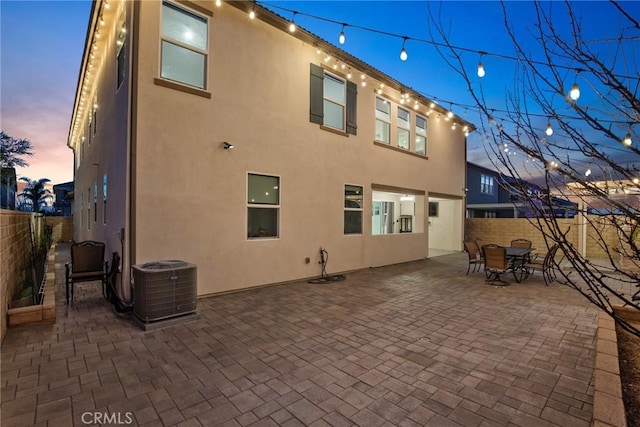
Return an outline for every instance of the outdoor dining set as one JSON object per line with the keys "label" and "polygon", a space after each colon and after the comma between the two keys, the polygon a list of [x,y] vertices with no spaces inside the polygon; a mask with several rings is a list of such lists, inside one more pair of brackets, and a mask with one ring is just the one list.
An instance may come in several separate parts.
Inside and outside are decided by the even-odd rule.
{"label": "outdoor dining set", "polygon": [[502,246],[495,244],[485,244],[481,238],[464,240],[464,249],[468,256],[468,268],[466,274],[468,275],[473,266],[473,272],[484,270],[486,278],[486,283],[498,286],[507,286],[511,284],[502,277],[506,273],[512,273],[515,279],[519,283],[526,279],[536,271],[541,271],[546,286],[554,280],[553,261],[559,246],[554,244],[545,255],[536,254],[531,241],[526,239],[515,239],[510,242],[510,246]]}

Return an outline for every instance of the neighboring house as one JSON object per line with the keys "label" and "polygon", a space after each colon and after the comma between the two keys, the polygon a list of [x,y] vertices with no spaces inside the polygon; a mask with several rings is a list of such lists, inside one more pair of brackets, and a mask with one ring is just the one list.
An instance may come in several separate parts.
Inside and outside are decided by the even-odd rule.
{"label": "neighboring house", "polygon": [[526,181],[501,174],[501,173],[467,161],[467,218],[503,218],[536,217],[541,211],[548,215],[553,215],[559,217],[573,217],[577,211],[577,204],[564,198],[552,195],[549,203],[546,191],[537,185]]}
{"label": "neighboring house", "polygon": [[[75,155],[74,239],[105,241],[109,260],[115,250],[122,255],[124,283],[128,283],[130,266],[156,260],[181,259],[198,265],[198,294],[203,295],[317,276],[320,247],[330,252],[329,273],[335,273],[426,258],[431,248],[459,251],[463,239],[466,136],[473,126],[422,96],[342,50],[300,28],[290,34],[287,20],[251,2],[224,2],[217,8],[212,1],[112,1],[94,1],[82,63],[68,142]],[[438,216],[429,218],[429,201],[438,204]],[[248,18],[253,8],[256,18]]]}
{"label": "neighboring house", "polygon": [[55,185],[54,184],[53,189],[55,200],[54,204],[55,214],[59,216],[72,216],[72,209],[71,202],[73,195],[74,185],[74,181]]}
{"label": "neighboring house", "polygon": [[0,176],[1,179],[0,184],[0,208],[3,209],[16,210],[16,202],[17,184],[15,168],[11,167],[12,168],[2,168]]}

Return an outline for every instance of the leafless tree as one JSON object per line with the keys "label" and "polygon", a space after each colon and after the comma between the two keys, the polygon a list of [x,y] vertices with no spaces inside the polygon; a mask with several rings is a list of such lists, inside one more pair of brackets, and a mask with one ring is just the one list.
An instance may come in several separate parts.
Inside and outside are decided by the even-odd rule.
{"label": "leafless tree", "polygon": [[[507,3],[502,3],[502,13],[505,30],[513,47],[513,57],[503,57],[516,65],[513,85],[505,90],[504,105],[491,105],[483,80],[476,75],[476,61],[470,66],[468,52],[450,42],[449,31],[435,8],[430,6],[431,36],[441,56],[465,83],[481,114],[478,130],[483,134],[485,150],[496,168],[517,179],[510,184],[537,214],[531,221],[543,234],[548,246],[559,244],[554,270],[558,281],[573,288],[610,315],[625,329],[640,337],[640,331],[613,309],[620,305],[640,309],[640,177],[636,164],[640,159],[637,128],[640,120],[640,102],[637,95],[640,85],[640,25],[637,4],[612,2],[606,4],[618,17],[617,21],[606,21],[616,33],[608,39],[588,39],[574,2],[530,3],[533,13],[529,26],[516,25]],[[602,248],[603,258],[589,260],[571,238],[565,222],[548,212],[554,201],[552,194],[564,196],[578,202],[578,217],[596,231],[594,242]],[[536,177],[547,192],[542,197],[527,193],[518,180],[531,180]],[[577,98],[571,89],[582,88],[582,97]]]}

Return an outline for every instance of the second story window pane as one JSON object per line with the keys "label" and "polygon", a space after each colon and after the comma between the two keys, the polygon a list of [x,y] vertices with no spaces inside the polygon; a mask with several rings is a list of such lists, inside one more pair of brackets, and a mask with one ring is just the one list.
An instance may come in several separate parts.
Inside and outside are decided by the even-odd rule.
{"label": "second story window pane", "polygon": [[416,153],[426,155],[426,145],[427,127],[427,123],[425,118],[420,116],[416,116],[416,130],[415,149]]}
{"label": "second story window pane", "polygon": [[397,144],[399,148],[409,149],[410,123],[410,115],[409,111],[398,107],[397,128]]}
{"label": "second story window pane", "polygon": [[376,111],[375,136],[375,140],[389,144],[390,142],[391,107],[389,102],[387,100],[377,97],[376,98]]}

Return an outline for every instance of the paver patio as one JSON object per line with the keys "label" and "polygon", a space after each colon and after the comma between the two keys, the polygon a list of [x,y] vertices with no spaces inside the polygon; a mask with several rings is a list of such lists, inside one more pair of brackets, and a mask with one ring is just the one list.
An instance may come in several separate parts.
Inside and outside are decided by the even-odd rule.
{"label": "paver patio", "polygon": [[68,245],[57,245],[57,324],[10,329],[2,345],[2,426],[50,425],[82,425],[95,421],[96,414],[127,425],[332,426],[590,426],[592,417],[594,344],[597,320],[596,311],[572,290],[556,285],[546,287],[539,275],[505,288],[486,285],[482,273],[466,275],[466,255],[458,254],[350,273],[345,281],[328,284],[291,283],[198,300],[199,319],[143,332],[127,315],[117,315],[92,284],[79,284],[75,306],[65,316],[63,264],[68,258]]}

